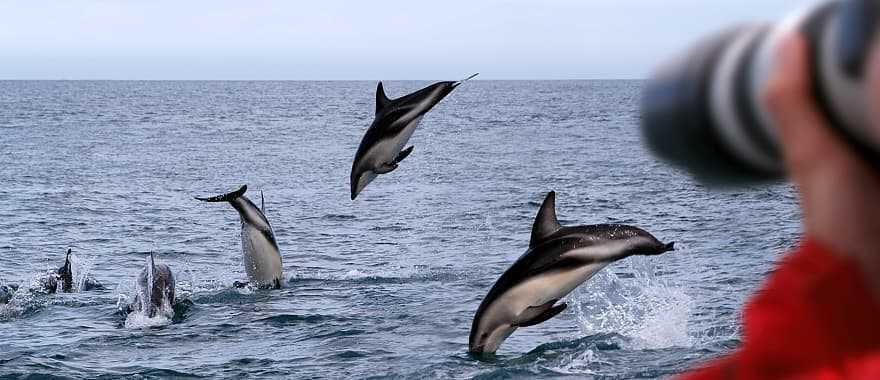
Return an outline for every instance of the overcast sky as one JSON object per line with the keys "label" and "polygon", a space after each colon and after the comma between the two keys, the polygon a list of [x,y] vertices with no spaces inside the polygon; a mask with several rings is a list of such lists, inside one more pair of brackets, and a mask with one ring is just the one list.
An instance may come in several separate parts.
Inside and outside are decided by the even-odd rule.
{"label": "overcast sky", "polygon": [[645,77],[658,62],[705,34],[733,23],[745,21],[772,21],[809,2],[796,0],[411,0],[224,1],[121,1],[117,0],[17,1],[0,0],[0,79],[455,79],[479,71],[482,79],[580,79]]}

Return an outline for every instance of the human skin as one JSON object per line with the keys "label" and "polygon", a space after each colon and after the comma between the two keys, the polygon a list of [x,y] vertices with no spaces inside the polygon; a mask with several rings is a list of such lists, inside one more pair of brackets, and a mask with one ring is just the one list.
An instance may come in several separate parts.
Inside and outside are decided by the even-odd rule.
{"label": "human skin", "polygon": [[[873,168],[839,137],[822,114],[811,94],[811,81],[807,42],[801,34],[793,33],[784,38],[777,52],[776,64],[764,92],[764,100],[778,129],[788,176],[797,186],[805,233],[835,253],[853,259],[860,267],[866,283],[873,293],[875,302],[880,302],[880,170]],[[880,49],[875,49],[869,63],[868,88],[872,128],[880,128],[880,76]]]}

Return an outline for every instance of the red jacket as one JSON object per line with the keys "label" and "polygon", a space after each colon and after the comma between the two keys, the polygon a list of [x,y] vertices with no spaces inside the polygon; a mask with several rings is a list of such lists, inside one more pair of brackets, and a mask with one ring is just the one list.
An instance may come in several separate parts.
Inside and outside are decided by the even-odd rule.
{"label": "red jacket", "polygon": [[786,258],[744,309],[743,318],[743,345],[736,351],[682,377],[687,380],[710,379],[880,379],[880,305],[870,292],[856,263],[842,256],[833,254],[814,240],[807,239],[798,249]]}

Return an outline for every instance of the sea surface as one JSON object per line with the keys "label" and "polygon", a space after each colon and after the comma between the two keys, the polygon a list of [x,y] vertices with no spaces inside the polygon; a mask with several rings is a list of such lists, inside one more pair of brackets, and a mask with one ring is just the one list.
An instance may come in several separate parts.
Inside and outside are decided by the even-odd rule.
{"label": "sea surface", "polygon": [[[21,284],[9,304],[0,306],[0,378],[32,375],[68,378],[263,377],[306,378],[665,378],[736,348],[741,343],[740,308],[800,234],[795,190],[785,183],[723,192],[709,190],[649,155],[639,138],[639,81],[472,81],[458,88],[428,114],[410,142],[416,148],[395,172],[378,177],[354,202],[349,199],[349,172],[358,144],[373,119],[376,82],[4,81],[0,90],[0,284]],[[566,297],[569,309],[546,323],[516,331],[490,361],[467,355],[468,334],[477,306],[501,273],[526,250],[534,217],[547,191],[557,191],[557,212],[563,224],[625,223],[645,228],[663,241],[675,241],[677,250],[660,256],[631,257],[611,265]],[[239,216],[227,203],[202,203],[192,198],[228,192],[248,184],[248,196],[257,203],[261,192],[283,256],[284,278],[282,290],[234,289],[232,282],[245,279],[242,263]],[[178,299],[171,320],[139,320],[121,312],[134,295],[136,278],[151,251],[176,274]],[[67,247],[73,248],[76,279],[95,278],[104,289],[52,295],[40,292],[36,280],[62,264]],[[393,99],[430,82],[390,81],[384,87]]]}

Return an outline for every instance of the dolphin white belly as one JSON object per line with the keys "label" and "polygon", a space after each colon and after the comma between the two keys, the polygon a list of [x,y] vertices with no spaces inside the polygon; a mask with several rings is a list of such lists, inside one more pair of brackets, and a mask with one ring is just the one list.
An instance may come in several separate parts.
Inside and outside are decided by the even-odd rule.
{"label": "dolphin white belly", "polygon": [[265,237],[261,231],[249,224],[242,224],[243,262],[248,278],[252,281],[264,286],[270,286],[281,280],[282,272],[282,266],[280,254],[273,243]]}
{"label": "dolphin white belly", "polygon": [[604,263],[596,263],[582,266],[575,269],[552,271],[536,276],[510,289],[499,299],[498,303],[507,304],[514,316],[518,315],[529,307],[542,305],[552,300],[559,300],[568,294],[581,284],[589,279],[608,264]]}
{"label": "dolphin white belly", "polygon": [[409,141],[423,116],[419,116],[404,127],[404,128],[399,134],[392,138],[382,140],[368,150],[365,161],[369,163],[371,168],[377,168],[387,163],[392,163]]}

